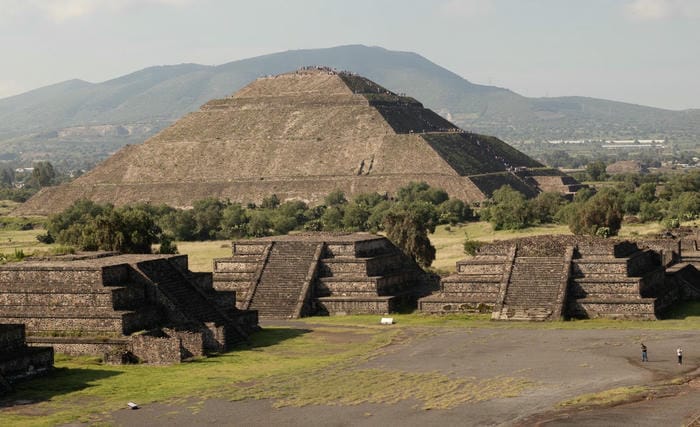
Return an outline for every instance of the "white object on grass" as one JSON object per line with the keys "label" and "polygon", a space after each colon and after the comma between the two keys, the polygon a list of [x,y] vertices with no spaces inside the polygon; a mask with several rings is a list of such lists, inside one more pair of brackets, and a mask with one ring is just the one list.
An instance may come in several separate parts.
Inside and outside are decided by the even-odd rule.
{"label": "white object on grass", "polygon": [[128,402],[127,404],[132,410],[139,409],[139,405],[133,402]]}
{"label": "white object on grass", "polygon": [[394,324],[394,319],[390,317],[385,317],[381,318],[380,324],[385,325],[389,325]]}

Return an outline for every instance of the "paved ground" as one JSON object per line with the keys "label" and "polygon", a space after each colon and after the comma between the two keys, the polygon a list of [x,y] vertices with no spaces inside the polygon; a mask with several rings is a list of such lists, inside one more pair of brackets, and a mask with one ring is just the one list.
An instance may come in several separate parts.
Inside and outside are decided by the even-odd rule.
{"label": "paved ground", "polygon": [[[268,400],[233,402],[211,398],[193,410],[192,403],[175,405],[153,404],[136,411],[123,410],[113,413],[110,420],[119,425],[140,426],[236,425],[257,426],[284,425],[325,426],[363,426],[386,425],[418,426],[431,425],[658,425],[662,423],[671,426],[686,425],[700,414],[700,388],[697,381],[666,390],[673,396],[607,408],[582,411],[562,410],[556,406],[559,402],[587,393],[638,384],[647,385],[669,378],[700,373],[700,331],[540,330],[510,329],[466,329],[417,328],[408,330],[409,339],[387,348],[383,353],[357,367],[421,372],[440,372],[452,378],[468,378],[487,379],[501,377],[525,378],[534,384],[517,397],[462,404],[449,410],[423,410],[420,402],[410,401],[384,405],[365,404],[352,406],[316,406],[276,408]],[[640,362],[639,341],[644,340],[649,349],[649,363]],[[684,365],[680,366],[675,361],[675,350],[680,344],[684,349]]]}

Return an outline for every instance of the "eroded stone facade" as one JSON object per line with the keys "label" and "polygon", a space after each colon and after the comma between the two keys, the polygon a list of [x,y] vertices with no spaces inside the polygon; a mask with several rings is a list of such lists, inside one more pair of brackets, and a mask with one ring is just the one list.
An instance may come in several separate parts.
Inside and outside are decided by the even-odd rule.
{"label": "eroded stone facade", "polygon": [[[213,289],[211,274],[196,274],[188,271],[186,255],[122,255],[111,253],[87,253],[77,255],[19,262],[0,266],[0,321],[25,324],[31,345],[51,345],[58,351],[70,354],[98,354],[114,362],[127,352],[139,359],[159,363],[201,355],[205,351],[222,351],[247,338],[250,333],[257,329],[257,312],[248,310],[238,310],[235,306],[235,297],[229,293],[219,293]],[[165,340],[179,351],[174,352],[164,345]],[[159,352],[164,353],[160,358],[154,355]],[[158,340],[140,337],[158,337]]]}

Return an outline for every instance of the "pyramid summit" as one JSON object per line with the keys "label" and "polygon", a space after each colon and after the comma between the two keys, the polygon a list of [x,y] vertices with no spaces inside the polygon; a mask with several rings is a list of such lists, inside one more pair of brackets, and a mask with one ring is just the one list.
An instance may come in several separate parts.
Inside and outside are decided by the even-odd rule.
{"label": "pyramid summit", "polygon": [[259,78],[230,97],[209,101],[197,111],[187,115],[142,144],[126,146],[89,172],[69,184],[43,189],[18,209],[22,214],[47,214],[60,211],[79,198],[120,205],[137,202],[162,203],[178,207],[189,207],[196,200],[213,197],[244,203],[257,202],[274,193],[281,199],[299,199],[318,204],[331,190],[340,189],[349,195],[366,192],[392,193],[411,181],[425,181],[433,186],[445,189],[451,196],[467,201],[483,200],[505,183],[531,196],[541,190],[571,191],[569,178],[544,166],[496,138],[465,132],[412,98],[392,92],[363,77],[322,67],[305,67],[294,72]]}

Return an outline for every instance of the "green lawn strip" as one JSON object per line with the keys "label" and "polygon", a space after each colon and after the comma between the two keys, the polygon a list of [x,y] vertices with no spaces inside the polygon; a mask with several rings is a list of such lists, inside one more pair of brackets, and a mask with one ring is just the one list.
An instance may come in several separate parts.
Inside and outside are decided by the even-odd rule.
{"label": "green lawn strip", "polygon": [[7,397],[11,400],[27,400],[40,402],[26,407],[21,405],[0,410],[3,425],[42,426],[78,421],[91,421],[103,414],[122,408],[130,401],[145,404],[157,401],[162,402],[196,398],[219,397],[238,383],[266,383],[269,378],[284,375],[294,376],[325,369],[363,355],[390,343],[395,331],[379,331],[358,341],[327,340],[323,334],[303,333],[287,328],[270,328],[255,334],[249,348],[243,348],[221,355],[172,366],[158,367],[142,365],[108,366],[98,364],[94,358],[58,358],[56,372],[48,376],[19,384],[15,393]]}

